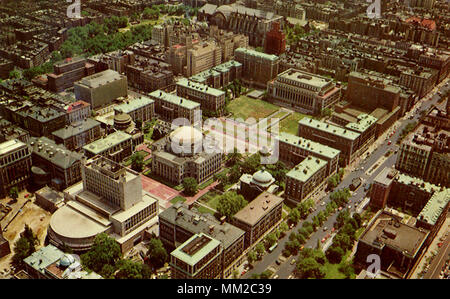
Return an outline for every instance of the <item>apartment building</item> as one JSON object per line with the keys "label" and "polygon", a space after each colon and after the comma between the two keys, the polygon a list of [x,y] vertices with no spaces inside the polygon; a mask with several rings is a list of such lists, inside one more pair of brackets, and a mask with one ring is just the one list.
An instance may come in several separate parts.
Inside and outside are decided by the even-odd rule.
{"label": "apartment building", "polygon": [[82,121],[88,118],[90,118],[92,113],[91,106],[89,103],[82,101],[76,101],[66,106],[65,109],[67,117],[67,123],[70,124]]}
{"label": "apartment building", "polygon": [[163,211],[159,216],[159,224],[160,238],[164,244],[170,248],[174,248],[178,247],[194,235],[202,233],[221,242],[223,250],[222,253],[221,278],[228,278],[232,276],[233,271],[241,265],[245,259],[244,246],[244,231],[224,221],[217,221],[214,217],[205,214],[201,214],[197,211],[180,203],[178,203]]}
{"label": "apartment building", "polygon": [[263,192],[241,210],[235,214],[231,222],[233,225],[245,231],[245,248],[251,247],[261,240],[265,235],[271,231],[277,226],[279,225],[282,219],[282,208],[283,198],[267,192]]}
{"label": "apartment building", "polygon": [[95,66],[87,61],[86,59],[81,57],[75,58],[69,58],[62,62],[56,63],[54,65],[54,72],[50,74],[47,74],[48,82],[48,87],[50,91],[56,92],[60,92],[65,90],[65,89],[73,87],[74,83],[80,80],[85,76],[89,76],[95,73]]}
{"label": "apartment building", "polygon": [[287,133],[281,132],[277,138],[279,146],[279,156],[280,160],[291,165],[297,165],[309,156],[312,156],[327,161],[326,174],[328,176],[332,175],[337,172],[339,160],[340,151],[325,145],[300,137]]}
{"label": "apartment building", "polygon": [[226,62],[207,70],[190,77],[189,79],[196,82],[207,85],[214,88],[221,88],[226,86],[236,80],[242,80],[242,64],[234,60],[231,60]]}
{"label": "apartment building", "polygon": [[148,96],[155,101],[155,113],[159,115],[162,119],[168,122],[172,122],[174,119],[181,118],[187,119],[191,124],[195,124],[201,120],[201,116],[200,103],[183,98],[171,93],[167,93],[161,90],[157,90],[149,94]]}
{"label": "apartment building", "polygon": [[221,90],[213,88],[203,84],[183,78],[176,83],[176,90],[177,96],[200,103],[200,106],[203,111],[213,112],[214,114],[221,115],[225,107],[225,92]]}
{"label": "apartment building", "polygon": [[266,88],[267,83],[273,79],[278,75],[279,69],[279,57],[275,55],[262,53],[257,51],[243,48],[239,48],[235,50],[235,60],[242,64],[242,80],[247,83],[255,85],[262,88]]}
{"label": "apartment building", "polygon": [[128,114],[135,123],[138,120],[140,120],[144,123],[151,120],[155,115],[155,101],[149,98],[144,96],[140,96],[139,98],[129,99],[125,100],[125,103],[115,106],[114,110],[117,115],[120,112]]}
{"label": "apartment building", "polygon": [[335,148],[341,151],[340,155],[340,159],[343,165],[346,165],[354,161],[360,151],[359,150],[361,146],[361,134],[353,131],[349,129],[326,123],[307,117],[305,117],[299,121],[298,135],[304,138],[313,140],[314,141],[330,147]]}
{"label": "apartment building", "polygon": [[31,152],[28,145],[16,139],[13,139],[0,143],[0,199],[8,196],[10,189],[16,187],[20,191],[26,188],[29,184],[29,180],[31,177],[31,169],[32,163],[31,156]]}
{"label": "apartment building", "polygon": [[133,145],[132,136],[122,131],[117,131],[110,134],[105,137],[83,146],[83,151],[87,158],[91,158],[98,155],[101,155],[117,163],[121,162],[125,159],[132,155],[134,146]]}
{"label": "apartment building", "polygon": [[340,99],[341,92],[341,88],[337,86],[331,79],[302,71],[293,69],[289,69],[277,75],[275,79],[270,81],[267,85],[267,94],[270,99],[277,104],[285,106],[303,113],[315,114],[317,115],[321,113],[324,108],[329,108]]}
{"label": "apartment building", "polygon": [[192,46],[193,47],[187,50],[186,65],[184,74],[188,77],[192,76],[200,72],[204,71],[222,63],[222,51],[220,47],[215,42],[211,41],[205,41]]}
{"label": "apartment building", "polygon": [[57,144],[61,144],[69,150],[72,151],[78,151],[85,145],[93,142],[101,137],[101,133],[100,122],[97,121],[91,118],[85,118],[87,119],[67,125],[63,128],[53,132],[52,136],[56,143]]}
{"label": "apartment building", "polygon": [[287,173],[286,174],[286,184],[284,196],[286,200],[290,201],[296,204],[299,203],[313,193],[321,188],[326,184],[327,174],[327,161],[311,156],[309,156],[301,162]]}
{"label": "apartment building", "polygon": [[170,254],[171,278],[174,279],[217,279],[221,277],[222,251],[222,247],[220,241],[214,239],[202,233],[193,236],[181,245]]}

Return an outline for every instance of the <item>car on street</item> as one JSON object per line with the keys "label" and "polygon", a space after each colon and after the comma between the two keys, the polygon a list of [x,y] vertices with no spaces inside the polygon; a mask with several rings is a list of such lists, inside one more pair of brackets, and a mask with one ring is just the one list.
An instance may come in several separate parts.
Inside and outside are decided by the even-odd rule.
{"label": "car on street", "polygon": [[439,243],[438,242],[438,246],[440,249],[443,245],[443,242]]}
{"label": "car on street", "polygon": [[389,139],[388,144],[389,145],[391,145],[391,141]]}
{"label": "car on street", "polygon": [[273,275],[273,279],[278,279],[279,277],[279,275],[275,275],[274,277]]}
{"label": "car on street", "polygon": [[327,231],[328,228],[325,226],[324,228],[323,226],[323,231]]}
{"label": "car on street", "polygon": [[295,259],[292,259],[290,263],[292,265],[294,265],[296,261]]}
{"label": "car on street", "polygon": [[323,244],[326,240],[326,239],[325,236],[321,241]]}

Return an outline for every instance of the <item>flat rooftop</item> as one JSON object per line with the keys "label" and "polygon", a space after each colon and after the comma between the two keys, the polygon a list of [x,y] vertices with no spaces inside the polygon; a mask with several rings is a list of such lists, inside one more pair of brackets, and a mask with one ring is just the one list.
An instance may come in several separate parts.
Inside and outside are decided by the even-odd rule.
{"label": "flat rooftop", "polygon": [[309,117],[303,117],[298,123],[305,126],[322,131],[327,133],[347,139],[352,140],[356,140],[360,135],[360,133],[355,132],[348,129],[344,128],[331,124],[326,123]]}
{"label": "flat rooftop", "polygon": [[283,202],[284,199],[268,192],[264,191],[252,201],[234,215],[234,219],[235,219],[241,222],[246,223],[252,226],[254,225],[268,213],[276,207]]}
{"label": "flat rooftop", "polygon": [[192,109],[199,108],[200,104],[194,101],[189,100],[178,96],[174,94],[168,93],[165,92],[160,90],[157,90],[153,92],[148,95],[152,97],[164,101],[169,102],[176,105],[183,107],[187,109]]}
{"label": "flat rooftop", "polygon": [[80,134],[88,131],[94,128],[95,127],[100,126],[100,122],[90,118],[85,118],[87,119],[72,124],[53,132],[52,135],[53,135],[62,139],[66,139]]}
{"label": "flat rooftop", "polygon": [[6,154],[14,151],[26,146],[26,144],[16,139],[11,140],[7,141],[0,143],[0,155]]}
{"label": "flat rooftop", "polygon": [[141,97],[129,100],[122,104],[118,105],[114,107],[114,110],[119,111],[121,111],[125,113],[129,113],[138,109],[154,103],[154,100],[144,96],[141,96]]}
{"label": "flat rooftop", "polygon": [[427,230],[421,229],[402,223],[398,217],[383,210],[377,217],[366,229],[359,240],[380,248],[387,246],[409,257],[414,257],[425,241],[429,233]]}
{"label": "flat rooftop", "polygon": [[360,114],[357,118],[357,122],[347,123],[346,128],[362,133],[364,132],[373,125],[377,122],[377,118],[374,117],[368,114]]}
{"label": "flat rooftop", "polygon": [[220,241],[214,239],[202,233],[193,236],[173,251],[172,251],[171,255],[180,260],[191,266],[195,265],[213,250],[220,246]]}
{"label": "flat rooftop", "polygon": [[128,134],[121,131],[117,131],[101,139],[95,141],[89,144],[84,146],[83,149],[96,155],[104,152],[109,149],[126,141],[132,139],[132,136]]}
{"label": "flat rooftop", "polygon": [[314,157],[310,155],[301,162],[287,173],[286,176],[287,176],[301,182],[306,182],[316,173],[320,170],[327,165],[327,161]]}
{"label": "flat rooftop", "polygon": [[44,269],[55,262],[59,260],[64,256],[64,252],[52,245],[48,245],[36,251],[26,258],[25,257],[24,262],[39,272],[44,273]]}
{"label": "flat rooftop", "polygon": [[444,190],[434,193],[425,206],[419,214],[417,218],[422,221],[424,221],[432,225],[436,224],[436,222],[450,200],[450,189],[446,188]]}
{"label": "flat rooftop", "polygon": [[75,83],[77,84],[89,88],[96,88],[102,85],[124,78],[125,77],[121,75],[117,72],[109,69],[86,77]]}
{"label": "flat rooftop", "polygon": [[200,83],[184,78],[180,80],[176,82],[176,84],[190,89],[216,97],[224,95],[225,93],[224,91],[210,87],[207,85]]}
{"label": "flat rooftop", "polygon": [[331,147],[313,141],[308,139],[287,133],[281,132],[277,138],[279,141],[287,143],[300,148],[307,151],[332,159],[339,155],[340,151]]}
{"label": "flat rooftop", "polygon": [[272,54],[268,54],[245,48],[238,48],[235,50],[235,54],[238,53],[240,53],[256,57],[261,59],[268,60],[274,62],[278,60],[280,58],[277,56]]}
{"label": "flat rooftop", "polygon": [[294,81],[299,83],[317,88],[318,90],[322,90],[323,88],[328,86],[331,85],[332,81],[331,79],[320,76],[310,73],[299,70],[293,69],[291,68],[281,73],[276,77],[280,78],[284,78],[288,80]]}

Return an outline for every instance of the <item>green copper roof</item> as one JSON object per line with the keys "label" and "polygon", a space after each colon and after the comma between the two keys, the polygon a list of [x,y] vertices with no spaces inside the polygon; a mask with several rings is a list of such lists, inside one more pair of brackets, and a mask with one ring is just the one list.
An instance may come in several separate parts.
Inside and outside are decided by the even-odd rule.
{"label": "green copper roof", "polygon": [[346,128],[362,133],[364,132],[370,127],[377,122],[377,118],[374,117],[370,115],[366,114],[362,113],[364,114],[360,114],[357,118],[358,119],[356,123],[347,123]]}
{"label": "green copper roof", "polygon": [[321,169],[326,166],[327,162],[324,160],[315,157],[309,156],[306,158],[285,175],[301,182],[305,182],[311,178],[315,173]]}
{"label": "green copper roof", "polygon": [[141,96],[141,97],[130,100],[126,103],[121,104],[113,108],[117,111],[123,111],[121,112],[127,113],[131,112],[143,107],[151,104],[155,101],[145,96]]}
{"label": "green copper roof", "polygon": [[121,131],[117,131],[109,135],[104,138],[97,140],[89,144],[84,146],[83,149],[96,155],[96,154],[100,154],[109,149],[127,140],[132,138],[132,136],[128,134]]}
{"label": "green copper roof", "polygon": [[410,176],[403,173],[401,173],[397,176],[396,181],[398,182],[407,185],[414,185],[421,189],[422,190],[431,193],[431,192],[435,192],[440,190],[440,187],[425,181],[419,178]]}
{"label": "green copper roof", "polygon": [[196,102],[180,97],[174,94],[168,93],[165,92],[160,90],[157,90],[149,94],[149,96],[158,99],[172,103],[176,105],[178,105],[187,109],[193,109],[201,106],[200,105],[200,104]]}
{"label": "green copper roof", "polygon": [[278,56],[272,54],[268,54],[245,48],[237,48],[235,51],[235,53],[240,53],[249,55],[264,59],[272,61],[274,61],[278,60]]}
{"label": "green copper roof", "polygon": [[[220,241],[210,237],[203,233],[198,234],[194,235],[185,242],[178,247],[173,251],[172,251],[171,255],[178,259],[179,259],[189,265],[194,266],[203,258],[213,250],[221,244]],[[204,237],[211,239],[207,243],[203,244],[201,248],[200,248],[191,255],[187,253],[184,249],[192,242],[199,238],[203,238]]]}
{"label": "green copper roof", "polygon": [[303,117],[299,122],[299,124],[312,128],[325,132],[329,133],[333,135],[339,136],[346,139],[352,140],[356,140],[360,135],[360,133],[355,132],[345,128],[340,127],[320,121],[317,120],[309,117]]}
{"label": "green copper roof", "polygon": [[434,193],[427,203],[418,216],[418,219],[426,222],[430,224],[434,225],[443,211],[445,207],[450,200],[450,189],[446,189],[439,192]]}
{"label": "green copper roof", "polygon": [[210,87],[204,84],[200,83],[184,78],[180,80],[179,79],[176,84],[187,88],[211,95],[215,97],[221,96],[225,94],[225,92],[221,90]]}
{"label": "green copper roof", "polygon": [[39,272],[44,273],[44,269],[50,265],[54,263],[64,256],[64,252],[52,245],[47,245],[49,246],[44,247],[33,253],[31,255],[24,259],[24,262]]}
{"label": "green copper roof", "polygon": [[279,141],[287,143],[300,148],[311,152],[331,159],[339,155],[340,151],[331,147],[307,139],[287,133],[281,132],[277,138]]}

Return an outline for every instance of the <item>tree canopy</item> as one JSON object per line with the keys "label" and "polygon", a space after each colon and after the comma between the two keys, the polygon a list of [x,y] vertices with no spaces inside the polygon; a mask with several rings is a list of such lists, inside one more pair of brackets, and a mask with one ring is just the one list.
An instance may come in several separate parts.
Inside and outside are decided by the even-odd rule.
{"label": "tree canopy", "polygon": [[226,219],[231,219],[237,212],[247,205],[248,201],[244,199],[243,195],[238,195],[235,191],[231,191],[223,194],[219,197],[219,201],[217,206],[217,210],[222,216],[226,216],[228,218]]}

